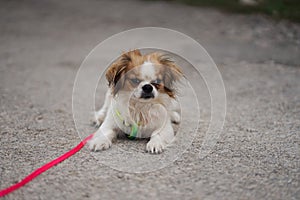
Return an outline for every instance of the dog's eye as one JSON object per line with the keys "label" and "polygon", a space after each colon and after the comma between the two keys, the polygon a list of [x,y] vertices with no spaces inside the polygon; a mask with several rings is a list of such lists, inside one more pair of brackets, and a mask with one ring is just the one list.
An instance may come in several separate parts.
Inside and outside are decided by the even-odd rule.
{"label": "dog's eye", "polygon": [[152,82],[154,84],[159,84],[163,81],[161,79],[157,79]]}
{"label": "dog's eye", "polygon": [[141,81],[139,79],[135,78],[131,79],[130,79],[133,84],[139,84]]}

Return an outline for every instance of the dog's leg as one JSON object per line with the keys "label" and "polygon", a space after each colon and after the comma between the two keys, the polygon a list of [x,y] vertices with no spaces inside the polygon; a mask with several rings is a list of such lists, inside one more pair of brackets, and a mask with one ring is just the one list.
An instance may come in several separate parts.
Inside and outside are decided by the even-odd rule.
{"label": "dog's leg", "polygon": [[171,122],[175,124],[179,124],[181,121],[181,117],[179,113],[180,112],[175,111],[171,111],[170,115],[171,119]]}
{"label": "dog's leg", "polygon": [[153,133],[151,136],[150,140],[147,144],[146,148],[147,152],[154,153],[160,153],[165,149],[166,145],[170,143],[173,140],[174,136],[174,132],[172,127],[171,122],[167,122],[163,128],[159,130],[153,132]]}
{"label": "dog's leg", "polygon": [[[157,106],[157,107],[156,111],[150,111],[156,124],[159,124],[158,129],[155,130],[152,134],[150,140],[147,144],[146,146],[146,150],[151,153],[160,153],[165,149],[166,145],[170,143],[174,138],[174,131],[171,122],[170,118],[166,110],[164,110],[163,106]],[[159,109],[160,112],[155,112]],[[160,111],[164,111],[165,112],[162,112]],[[165,120],[160,120],[163,119]]]}
{"label": "dog's leg", "polygon": [[99,111],[95,112],[94,117],[96,118],[94,118],[96,126],[100,126],[103,122],[107,114],[108,109],[111,103],[112,96],[111,91],[110,89],[106,92],[105,99],[104,103],[102,107]]}
{"label": "dog's leg", "polygon": [[111,112],[109,110],[103,123],[94,135],[92,139],[88,143],[90,150],[95,151],[104,150],[110,148],[112,144],[113,139],[115,139],[117,135],[117,133],[115,127],[114,120]]}
{"label": "dog's leg", "polygon": [[180,107],[179,102],[174,99],[171,101],[170,114],[171,122],[177,124],[179,124],[181,121],[180,111]]}

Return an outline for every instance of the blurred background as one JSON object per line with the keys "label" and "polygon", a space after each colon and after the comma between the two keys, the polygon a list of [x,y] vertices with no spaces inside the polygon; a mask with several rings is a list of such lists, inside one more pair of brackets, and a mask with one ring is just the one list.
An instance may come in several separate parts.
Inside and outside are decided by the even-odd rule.
{"label": "blurred background", "polygon": [[[169,199],[299,199],[299,187],[300,73],[300,13],[300,2],[295,0],[189,0],[86,0],[45,1],[31,0],[0,0],[0,164],[0,188],[6,187],[16,182],[38,167],[70,149],[80,141],[74,123],[72,113],[72,98],[73,84],[80,65],[92,49],[102,41],[114,34],[133,28],[149,26],[169,28],[179,31],[193,38],[205,48],[217,65],[224,81],[227,97],[227,114],[223,131],[216,145],[208,156],[200,161],[198,157],[205,131],[209,125],[210,113],[206,113],[204,108],[200,108],[202,120],[196,137],[188,150],[169,167],[146,174],[133,174],[115,170],[96,161],[86,149],[38,178],[23,188],[8,196],[8,199]],[[95,130],[90,124],[90,119],[85,119],[91,130]],[[107,67],[99,64],[99,70]]]}
{"label": "blurred background", "polygon": [[176,2],[186,4],[194,6],[209,7],[216,8],[227,11],[246,14],[253,13],[261,13],[272,17],[275,19],[288,19],[296,22],[300,22],[300,5],[299,1],[295,0],[167,0],[165,1]]}

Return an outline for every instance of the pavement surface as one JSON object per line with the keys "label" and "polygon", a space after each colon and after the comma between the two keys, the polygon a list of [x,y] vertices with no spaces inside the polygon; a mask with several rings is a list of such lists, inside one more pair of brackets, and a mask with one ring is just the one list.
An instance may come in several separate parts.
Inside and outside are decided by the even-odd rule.
{"label": "pavement surface", "polygon": [[[300,177],[299,158],[300,126],[300,25],[285,21],[276,21],[260,15],[244,15],[225,13],[212,9],[195,7],[159,1],[136,1],[132,0],[98,1],[60,1],[0,1],[0,181],[0,188],[4,188],[20,180],[35,169],[65,152],[76,145],[80,140],[75,127],[72,115],[72,93],[73,85],[78,68],[86,56],[97,44],[113,34],[136,27],[155,26],[169,28],[185,33],[201,43],[217,64],[224,81],[227,98],[227,113],[224,128],[216,144],[208,156],[200,160],[198,155],[210,117],[209,110],[201,106],[202,116],[196,138],[186,151],[174,162],[162,169],[144,173],[131,173],[113,169],[101,163],[91,155],[88,149],[84,149],[76,155],[48,171],[24,187],[5,197],[5,199],[198,199],[300,199],[299,181]],[[128,140],[119,140],[114,146],[127,146]],[[95,130],[86,118],[87,130]],[[99,106],[104,101],[99,94]],[[104,91],[106,86],[102,86],[100,91]]]}

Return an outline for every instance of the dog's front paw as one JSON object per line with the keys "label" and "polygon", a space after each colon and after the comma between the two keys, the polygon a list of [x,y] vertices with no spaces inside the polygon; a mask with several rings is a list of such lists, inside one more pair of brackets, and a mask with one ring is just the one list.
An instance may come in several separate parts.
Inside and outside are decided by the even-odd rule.
{"label": "dog's front paw", "polygon": [[112,143],[112,141],[110,139],[103,135],[99,136],[97,136],[93,138],[88,142],[89,148],[92,151],[98,151],[107,149],[111,147]]}
{"label": "dog's front paw", "polygon": [[165,147],[165,146],[162,140],[159,136],[154,136],[154,138],[153,136],[147,144],[146,147],[147,152],[152,153],[162,153]]}
{"label": "dog's front paw", "polygon": [[94,121],[93,119],[94,124],[98,127],[102,124],[106,116],[106,113],[104,111],[100,110],[100,111],[94,113]]}

